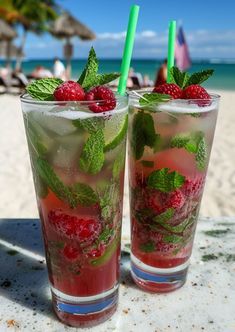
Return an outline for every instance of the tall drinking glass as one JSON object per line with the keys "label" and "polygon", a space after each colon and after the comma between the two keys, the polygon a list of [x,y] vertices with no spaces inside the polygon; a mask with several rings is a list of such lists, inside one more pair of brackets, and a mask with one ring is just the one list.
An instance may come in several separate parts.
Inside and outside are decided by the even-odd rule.
{"label": "tall drinking glass", "polygon": [[141,96],[148,91],[144,90],[130,94],[129,137],[129,173],[130,195],[131,225],[131,272],[135,283],[145,290],[155,292],[168,292],[180,287],[185,283],[186,279],[196,226],[215,129],[219,102],[219,96],[211,94],[211,100],[185,100],[177,99],[151,106],[141,106],[139,102]]}
{"label": "tall drinking glass", "polygon": [[127,114],[127,97],[116,96],[116,109],[102,113],[92,113],[89,109],[90,105],[100,101],[78,102],[35,101],[26,94],[21,97],[22,108],[36,193],[44,240],[46,257],[54,310],[61,321],[72,326],[89,326],[106,320],[116,309],[118,297],[118,289],[122,211],[123,185],[126,135],[128,119]]}

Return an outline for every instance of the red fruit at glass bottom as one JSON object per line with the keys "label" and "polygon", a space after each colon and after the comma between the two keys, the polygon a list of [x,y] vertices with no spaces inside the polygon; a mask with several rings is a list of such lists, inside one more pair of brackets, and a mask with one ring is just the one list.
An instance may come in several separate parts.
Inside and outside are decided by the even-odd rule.
{"label": "red fruit at glass bottom", "polygon": [[89,218],[87,219],[81,219],[76,216],[66,214],[61,212],[61,210],[51,210],[48,215],[48,219],[50,223],[56,230],[58,232],[66,236],[71,239],[76,239],[82,243],[90,243],[94,241],[98,236],[101,230],[101,224],[97,220]]}
{"label": "red fruit at glass bottom", "polygon": [[88,107],[92,112],[97,113],[113,110],[116,106],[116,101],[115,96],[111,89],[105,86],[97,86],[86,93],[85,99],[90,102],[95,100],[97,102],[91,103],[89,103]]}
{"label": "red fruit at glass bottom", "polygon": [[182,93],[182,98],[185,99],[202,99],[209,100],[210,98],[209,94],[207,92],[202,86],[198,85],[194,84],[196,85],[191,85],[185,88]]}
{"label": "red fruit at glass bottom", "polygon": [[81,101],[85,99],[85,93],[83,89],[80,85],[79,83],[72,81],[67,81],[63,83],[56,88],[53,94],[55,100],[60,101]]}
{"label": "red fruit at glass bottom", "polygon": [[183,194],[180,190],[175,190],[174,192],[170,193],[167,199],[167,200],[166,204],[168,208],[173,208],[175,209],[180,208],[184,205],[185,201],[185,198]]}
{"label": "red fruit at glass bottom", "polygon": [[71,245],[66,244],[62,251],[63,256],[69,260],[75,260],[79,257],[80,251],[80,250],[76,248]]}
{"label": "red fruit at glass bottom", "polygon": [[167,83],[160,85],[154,88],[153,92],[154,92],[162,94],[167,94],[171,96],[172,96],[173,99],[177,99],[181,98],[182,92],[181,88],[177,85],[173,83]]}
{"label": "red fruit at glass bottom", "polygon": [[194,198],[201,194],[202,190],[203,190],[204,182],[204,178],[203,176],[201,177],[197,177],[194,179],[187,178],[185,181],[184,185],[182,186],[181,190],[185,196]]}
{"label": "red fruit at glass bottom", "polygon": [[105,246],[102,244],[101,243],[98,247],[94,248],[91,249],[88,253],[89,256],[94,258],[99,257],[103,254],[105,250]]}

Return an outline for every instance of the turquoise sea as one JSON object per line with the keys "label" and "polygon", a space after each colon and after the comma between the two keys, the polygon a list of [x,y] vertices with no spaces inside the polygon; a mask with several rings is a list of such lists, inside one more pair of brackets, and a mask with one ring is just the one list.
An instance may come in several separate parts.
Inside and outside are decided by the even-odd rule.
{"label": "turquoise sea", "polygon": [[[192,72],[210,68],[215,70],[213,77],[211,77],[205,85],[207,87],[213,89],[224,89],[235,90],[235,59],[232,63],[228,63],[222,62],[218,63],[214,61],[194,61],[189,71]],[[143,75],[148,75],[150,79],[154,80],[158,69],[162,62],[162,60],[147,60],[133,59],[131,65],[135,71],[139,72]],[[36,60],[30,60],[24,61],[23,65],[23,69],[25,73],[30,73],[37,65],[41,65],[51,70],[53,65],[53,60],[38,59]],[[100,72],[105,72],[120,71],[121,59],[101,59],[99,68]],[[86,60],[76,59],[72,59],[72,78],[78,78],[85,64]]]}

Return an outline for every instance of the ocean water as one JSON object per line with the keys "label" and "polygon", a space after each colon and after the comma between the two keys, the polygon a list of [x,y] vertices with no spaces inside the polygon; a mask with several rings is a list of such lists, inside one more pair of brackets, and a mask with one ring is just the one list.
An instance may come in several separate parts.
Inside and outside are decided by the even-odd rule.
{"label": "ocean water", "polygon": [[[189,72],[193,72],[198,71],[205,69],[214,69],[215,71],[214,75],[206,82],[205,82],[204,86],[211,89],[218,89],[235,90],[235,61],[232,63],[214,63],[207,61],[194,61],[191,68],[190,67]],[[157,72],[162,62],[161,60],[147,60],[133,59],[131,65],[135,71],[139,72],[143,75],[148,75],[152,81],[154,80]],[[100,61],[99,70],[101,73],[110,72],[120,72],[121,60],[119,59],[101,59]],[[51,70],[53,66],[53,60],[38,59],[36,60],[29,60],[23,62],[23,69],[25,73],[30,74],[37,65],[41,65]],[[78,78],[87,60],[76,59],[72,59],[72,78]],[[0,66],[2,65],[2,61],[0,61]]]}

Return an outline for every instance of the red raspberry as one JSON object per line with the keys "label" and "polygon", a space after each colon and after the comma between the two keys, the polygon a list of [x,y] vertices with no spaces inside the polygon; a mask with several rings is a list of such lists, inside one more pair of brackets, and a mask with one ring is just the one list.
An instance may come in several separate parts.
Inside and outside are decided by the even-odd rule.
{"label": "red raspberry", "polygon": [[177,85],[173,83],[167,83],[160,85],[154,88],[153,92],[159,93],[162,94],[167,94],[171,96],[172,96],[173,99],[180,99],[182,94],[182,92],[181,88]]}
{"label": "red raspberry", "polygon": [[164,253],[169,251],[173,249],[174,247],[174,245],[169,243],[159,242],[156,245],[156,250],[161,252],[165,252]]}
{"label": "red raspberry", "polygon": [[82,243],[91,243],[97,238],[100,233],[101,229],[101,224],[97,220],[93,219],[80,219],[76,216],[70,215],[63,213],[59,210],[50,211],[48,215],[48,219],[51,225],[55,228],[57,232],[61,233],[67,237],[71,239],[75,239]]}
{"label": "red raspberry", "polygon": [[203,99],[207,100],[211,98],[210,97],[206,90],[201,86],[199,85],[191,85],[187,87],[183,90],[182,97],[184,99]]}
{"label": "red raspberry", "polygon": [[85,99],[88,101],[95,101],[97,102],[90,103],[88,107],[92,112],[97,113],[104,112],[112,110],[116,107],[116,101],[115,96],[111,89],[107,87],[103,86],[98,86],[88,91],[90,92],[86,93]]}
{"label": "red raspberry", "polygon": [[88,253],[89,256],[94,258],[99,257],[103,254],[105,250],[105,246],[103,244],[99,244],[99,246],[95,248],[92,248]]}
{"label": "red raspberry", "polygon": [[69,260],[76,260],[78,257],[80,253],[79,249],[76,248],[70,245],[66,244],[62,251],[62,254]]}
{"label": "red raspberry", "polygon": [[63,83],[56,88],[53,95],[54,95],[55,100],[60,101],[80,101],[85,99],[85,93],[83,89],[77,82],[71,81],[67,81]]}
{"label": "red raspberry", "polygon": [[147,207],[151,209],[157,214],[158,214],[162,213],[165,209],[164,205],[164,201],[162,199],[162,194],[159,192],[149,191],[146,198],[146,203]]}
{"label": "red raspberry", "polygon": [[185,198],[183,194],[180,190],[175,190],[174,192],[170,193],[168,197],[165,205],[169,208],[179,209],[183,206],[185,202]]}
{"label": "red raspberry", "polygon": [[202,192],[204,184],[204,180],[205,180],[204,176],[200,176],[193,179],[187,178],[182,188],[181,189],[185,196],[190,197],[198,197]]}

